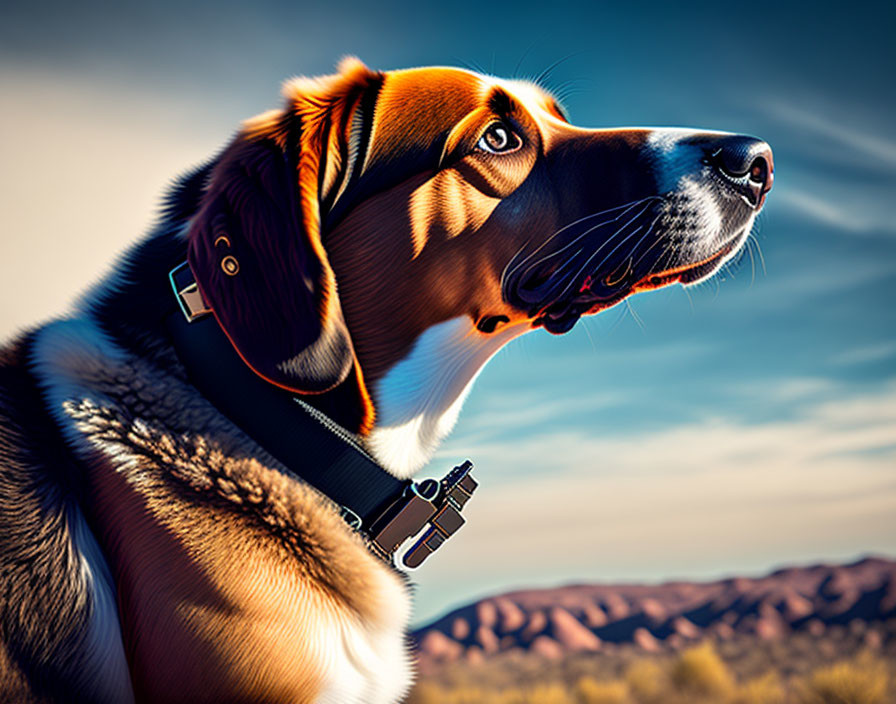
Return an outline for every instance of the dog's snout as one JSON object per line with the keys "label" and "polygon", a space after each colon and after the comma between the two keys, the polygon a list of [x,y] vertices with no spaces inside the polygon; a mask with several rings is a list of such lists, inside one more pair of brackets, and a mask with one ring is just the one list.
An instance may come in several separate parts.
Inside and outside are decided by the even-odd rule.
{"label": "dog's snout", "polygon": [[706,146],[707,161],[739,191],[743,194],[752,205],[757,208],[763,204],[765,196],[772,187],[774,176],[774,165],[772,151],[767,143],[753,137],[738,135],[731,135],[716,140]]}

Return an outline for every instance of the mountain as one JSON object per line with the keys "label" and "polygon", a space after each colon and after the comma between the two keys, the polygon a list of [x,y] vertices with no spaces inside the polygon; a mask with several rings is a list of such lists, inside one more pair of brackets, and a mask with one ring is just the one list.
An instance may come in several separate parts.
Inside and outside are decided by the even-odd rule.
{"label": "mountain", "polygon": [[477,601],[455,610],[414,632],[422,670],[463,659],[477,661],[510,651],[535,653],[549,659],[559,659],[570,653],[607,650],[625,645],[649,652],[671,650],[707,637],[723,641],[743,636],[772,642],[800,630],[820,637],[828,630],[846,626],[854,630],[896,618],[896,561],[871,557],[849,564],[783,568],[759,578],[737,577],[707,582],[674,581],[656,585],[620,584],[587,584],[512,592]]}

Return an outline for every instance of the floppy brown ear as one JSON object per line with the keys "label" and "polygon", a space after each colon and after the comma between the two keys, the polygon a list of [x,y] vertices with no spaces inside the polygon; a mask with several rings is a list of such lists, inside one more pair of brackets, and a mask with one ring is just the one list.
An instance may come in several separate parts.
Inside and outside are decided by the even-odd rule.
{"label": "floppy brown ear", "polygon": [[320,192],[340,178],[352,114],[367,87],[380,78],[357,61],[343,62],[341,74],[317,80],[296,80],[285,85],[286,108],[250,121],[223,154],[214,169],[203,203],[189,230],[188,260],[204,298],[240,356],[256,373],[272,383],[299,393],[322,393],[344,381],[354,364],[354,355],[337,296],[334,276],[321,242]]}

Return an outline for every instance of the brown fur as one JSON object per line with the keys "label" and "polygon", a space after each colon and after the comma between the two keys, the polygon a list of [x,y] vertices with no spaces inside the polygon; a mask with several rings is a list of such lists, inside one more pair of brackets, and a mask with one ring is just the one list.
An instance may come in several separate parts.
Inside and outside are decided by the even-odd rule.
{"label": "brown fur", "polygon": [[[28,702],[314,702],[319,701],[396,702],[411,681],[402,632],[408,619],[406,583],[348,528],[333,505],[218,411],[189,381],[163,324],[174,305],[167,272],[187,259],[207,303],[239,356],[260,378],[300,396],[338,421],[397,475],[418,468],[468,382],[502,343],[538,326],[562,334],[580,317],[613,305],[635,292],[706,274],[740,245],[771,184],[771,151],[763,152],[769,176],[752,208],[745,205],[743,184],[727,187],[698,154],[718,135],[690,134],[693,161],[674,166],[716,183],[720,231],[695,234],[686,224],[706,220],[681,194],[658,194],[653,164],[644,162],[649,130],[584,130],[568,124],[553,99],[534,85],[495,81],[463,70],[436,68],[377,73],[349,59],[335,76],[287,82],[283,108],[253,118],[214,162],[184,177],[152,235],[136,246],[72,316],[43,326],[0,349],[0,699]],[[414,358],[417,389],[402,379],[389,418],[377,395],[397,365]],[[484,133],[498,123],[518,135],[517,149],[496,153],[480,146]],[[629,223],[605,230],[597,215],[627,207],[643,208]],[[415,359],[417,341],[441,324],[443,350]],[[605,245],[630,241],[629,225],[642,236],[618,254],[588,266]],[[225,256],[239,260],[238,273],[223,267]],[[428,436],[402,435],[425,425]]]}

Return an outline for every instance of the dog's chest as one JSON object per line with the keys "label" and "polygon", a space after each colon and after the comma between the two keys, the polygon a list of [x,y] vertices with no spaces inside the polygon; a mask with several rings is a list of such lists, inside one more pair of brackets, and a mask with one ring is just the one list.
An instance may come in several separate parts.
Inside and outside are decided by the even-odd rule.
{"label": "dog's chest", "polygon": [[38,363],[56,417],[88,467],[88,494],[98,539],[116,581],[121,625],[136,698],[150,701],[395,702],[403,695],[411,677],[404,636],[409,610],[407,593],[399,578],[369,554],[322,497],[293,478],[182,383],[116,351],[80,324],[68,324],[43,332]]}
{"label": "dog's chest", "polygon": [[[151,701],[182,701],[186,692],[190,701],[337,702],[391,702],[407,679],[403,637],[404,619],[384,620],[381,613],[369,617],[354,610],[337,590],[341,587],[366,591],[365,598],[393,610],[407,598],[400,587],[376,564],[363,581],[346,574],[346,585],[333,584],[321,571],[340,570],[339,559],[350,559],[350,554],[336,555],[333,565],[304,561],[265,529],[225,509],[197,504],[160,492],[149,498],[136,493],[130,501],[114,475],[99,493],[114,492],[116,509],[107,513],[107,533],[118,533],[124,541],[112,557],[120,577],[122,623],[126,641],[131,647],[131,669],[136,690]],[[382,675],[393,672],[390,692]]]}

